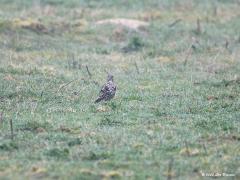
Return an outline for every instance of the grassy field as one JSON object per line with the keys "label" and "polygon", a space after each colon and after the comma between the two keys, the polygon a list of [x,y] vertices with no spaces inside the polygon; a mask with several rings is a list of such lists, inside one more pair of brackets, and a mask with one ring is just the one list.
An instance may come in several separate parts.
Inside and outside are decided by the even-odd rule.
{"label": "grassy field", "polygon": [[[216,1],[200,0],[151,0],[147,1],[141,0],[105,0],[101,1],[93,0],[41,0],[37,1],[23,0],[0,0],[0,179],[143,179],[206,179],[201,173],[225,173],[234,175],[234,177],[225,177],[221,179],[238,179],[240,175],[240,5],[239,0],[220,0]],[[107,72],[111,72],[118,87],[116,96],[111,102],[94,104],[102,84],[106,81]],[[111,24],[97,24],[101,20],[111,19],[118,18],[132,19],[147,22],[147,26],[136,28]],[[14,127],[11,134],[10,121]]]}

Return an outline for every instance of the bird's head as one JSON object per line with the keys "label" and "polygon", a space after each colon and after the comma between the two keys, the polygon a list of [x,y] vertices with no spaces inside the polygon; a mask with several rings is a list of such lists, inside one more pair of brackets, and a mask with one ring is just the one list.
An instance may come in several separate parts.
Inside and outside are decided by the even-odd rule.
{"label": "bird's head", "polygon": [[113,75],[112,74],[108,74],[107,79],[107,81],[113,81]]}

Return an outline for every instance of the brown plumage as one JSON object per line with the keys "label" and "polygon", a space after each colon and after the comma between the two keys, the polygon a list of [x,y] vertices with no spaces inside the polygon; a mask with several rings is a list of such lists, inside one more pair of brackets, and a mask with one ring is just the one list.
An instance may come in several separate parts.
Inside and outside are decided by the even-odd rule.
{"label": "brown plumage", "polygon": [[96,103],[103,101],[108,101],[112,99],[115,95],[116,91],[116,86],[114,82],[113,81],[113,75],[108,74],[107,81],[103,86],[99,94],[99,96],[95,102]]}

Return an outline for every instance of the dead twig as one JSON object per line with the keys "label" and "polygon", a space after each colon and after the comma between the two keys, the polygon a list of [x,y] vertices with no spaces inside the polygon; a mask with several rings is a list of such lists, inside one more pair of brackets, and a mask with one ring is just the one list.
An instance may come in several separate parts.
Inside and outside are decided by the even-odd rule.
{"label": "dead twig", "polygon": [[40,96],[42,99],[44,91],[42,89]]}
{"label": "dead twig", "polygon": [[228,49],[229,45],[229,41],[227,39],[225,42],[225,49]]}
{"label": "dead twig", "polygon": [[175,26],[177,24],[182,21],[182,19],[178,19],[176,20],[172,23],[167,26],[170,28],[171,28]]}
{"label": "dead twig", "polygon": [[89,70],[88,66],[86,64],[86,69],[88,74],[91,79],[92,75]]}
{"label": "dead twig", "polygon": [[67,86],[73,82],[77,80],[78,79],[74,79],[74,80],[68,82],[68,83],[61,85],[57,91],[58,92],[63,89],[63,88]]}
{"label": "dead twig", "polygon": [[201,22],[200,24],[200,19],[198,17],[197,22],[197,27],[196,32],[197,34],[201,34],[202,33]]}
{"label": "dead twig", "polygon": [[10,125],[11,137],[12,141],[14,137],[13,130],[13,123],[11,118],[10,121]]}

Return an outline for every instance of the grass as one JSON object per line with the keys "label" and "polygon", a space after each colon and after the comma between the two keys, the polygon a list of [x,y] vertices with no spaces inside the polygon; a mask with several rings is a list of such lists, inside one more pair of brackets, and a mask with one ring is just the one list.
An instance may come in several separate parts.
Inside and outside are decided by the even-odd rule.
{"label": "grass", "polygon": [[[185,0],[181,1],[153,0],[149,2],[141,0],[125,1],[83,1],[71,0],[67,1],[57,0],[31,1],[26,0],[18,1],[11,0],[0,2],[0,115],[0,174],[0,179],[110,179],[114,178],[119,179],[202,179],[201,173],[223,173],[234,174],[236,179],[240,173],[239,165],[240,151],[240,65],[239,2],[219,0],[215,2]],[[106,77],[106,71],[111,71],[118,86],[117,95],[113,100],[105,104],[93,104]],[[114,25],[95,25],[96,21],[108,18],[127,18],[147,21],[151,25],[136,30]],[[10,118],[13,122],[13,140],[11,139]],[[200,29],[196,27],[199,18]]]}

